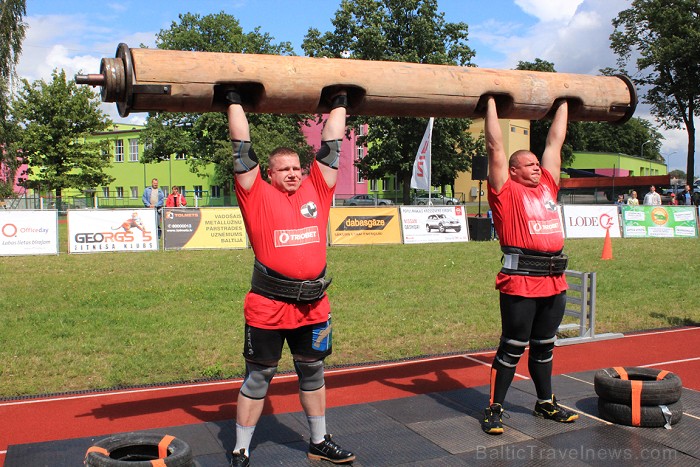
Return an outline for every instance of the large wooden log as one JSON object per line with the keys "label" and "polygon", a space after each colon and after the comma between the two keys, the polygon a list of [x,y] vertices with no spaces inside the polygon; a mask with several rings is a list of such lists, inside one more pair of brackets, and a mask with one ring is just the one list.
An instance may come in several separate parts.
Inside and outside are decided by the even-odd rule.
{"label": "large wooden log", "polygon": [[564,98],[570,103],[570,120],[623,122],[631,117],[637,105],[636,91],[630,80],[623,76],[597,76],[394,62],[247,54],[175,51],[154,49],[131,49],[125,44],[119,44],[115,58],[102,58],[99,74],[76,75],[76,83],[100,86],[103,102],[116,102],[121,116],[126,116],[131,112],[156,111],[185,112],[225,112],[225,91],[233,86],[241,89],[245,111],[257,113],[322,113],[328,111],[327,95],[340,86],[349,88],[349,113],[355,115],[468,118],[482,116],[483,96],[495,94],[501,118],[537,120],[550,117],[555,100]]}

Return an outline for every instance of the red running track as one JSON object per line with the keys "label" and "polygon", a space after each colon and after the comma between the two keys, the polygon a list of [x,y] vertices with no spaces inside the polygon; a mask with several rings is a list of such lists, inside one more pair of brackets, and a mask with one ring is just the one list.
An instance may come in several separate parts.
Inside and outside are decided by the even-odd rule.
{"label": "red running track", "polygon": [[[77,438],[230,419],[235,417],[235,399],[242,380],[225,381],[123,390],[0,402],[0,467],[3,463],[9,445]],[[413,396],[420,394],[487,385],[491,361],[495,352],[490,351],[327,370],[326,375],[329,407],[340,406]],[[685,327],[631,334],[618,339],[600,340],[555,348],[554,374],[567,374],[617,366],[646,366],[672,371],[680,377],[684,387],[700,391],[700,327]],[[265,414],[300,411],[296,375],[278,375],[271,386],[265,408]],[[527,378],[527,358],[523,358],[517,370],[518,378]]]}

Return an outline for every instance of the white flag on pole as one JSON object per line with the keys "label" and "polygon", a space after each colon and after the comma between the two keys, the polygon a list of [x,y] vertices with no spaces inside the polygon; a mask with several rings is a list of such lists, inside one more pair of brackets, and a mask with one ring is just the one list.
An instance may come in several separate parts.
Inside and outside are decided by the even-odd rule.
{"label": "white flag on pole", "polygon": [[430,194],[431,178],[431,149],[432,131],[434,119],[435,118],[431,117],[416,155],[411,181],[410,188],[422,189],[427,190]]}

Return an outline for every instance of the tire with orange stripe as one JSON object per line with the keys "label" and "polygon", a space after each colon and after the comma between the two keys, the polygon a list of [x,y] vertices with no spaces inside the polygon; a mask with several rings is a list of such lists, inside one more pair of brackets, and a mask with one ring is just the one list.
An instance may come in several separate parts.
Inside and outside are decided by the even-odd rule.
{"label": "tire with orange stripe", "polygon": [[[662,427],[666,425],[668,416],[671,426],[677,423],[682,419],[683,407],[681,401],[666,405],[648,406],[640,406],[636,408],[627,404],[611,402],[601,398],[598,399],[598,411],[601,418],[612,423],[640,427]],[[665,415],[663,410],[668,410],[669,414]]]}
{"label": "tire with orange stripe", "polygon": [[645,406],[671,405],[680,399],[682,391],[682,383],[679,377],[673,373],[667,371],[650,368],[632,367],[614,367],[597,371],[594,378],[595,393],[601,398],[611,402],[626,404],[632,404],[633,400],[638,400],[638,404]]}
{"label": "tire with orange stripe", "polygon": [[169,435],[148,434],[135,432],[116,435],[100,440],[87,450],[84,463],[85,466],[100,467],[195,467],[190,446],[183,441]]}

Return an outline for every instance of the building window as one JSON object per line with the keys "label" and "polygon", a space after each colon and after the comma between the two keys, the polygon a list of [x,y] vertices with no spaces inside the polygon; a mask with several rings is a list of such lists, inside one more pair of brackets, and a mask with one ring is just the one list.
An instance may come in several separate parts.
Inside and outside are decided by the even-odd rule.
{"label": "building window", "polygon": [[370,180],[369,190],[375,192],[378,190],[377,181],[376,179],[372,179],[374,180]]}
{"label": "building window", "polygon": [[201,199],[202,198],[203,190],[201,185],[195,185],[193,188],[196,197]]}
{"label": "building window", "polygon": [[528,135],[529,134],[529,130],[525,129],[524,132],[525,135]]}
{"label": "building window", "polygon": [[186,159],[186,155],[184,154],[176,154],[175,156],[175,160],[184,160]]}
{"label": "building window", "polygon": [[139,196],[139,190],[138,186],[131,186],[130,188],[131,194],[131,198],[134,199],[138,198]]}
{"label": "building window", "polygon": [[388,177],[386,177],[382,179],[382,190],[385,191],[389,191],[389,189],[390,181]]}
{"label": "building window", "polygon": [[511,132],[515,133],[516,132],[516,128],[513,126],[510,127]]}
{"label": "building window", "polygon": [[358,160],[362,159],[364,156],[364,149],[362,146],[358,146],[356,149],[356,156]]}
{"label": "building window", "polygon": [[361,125],[357,127],[356,134],[358,136],[364,136],[365,134],[365,125]]}
{"label": "building window", "polygon": [[216,185],[212,185],[211,187],[210,185],[210,194],[212,198],[220,198],[221,196],[221,187]]}
{"label": "building window", "polygon": [[110,196],[110,191],[109,187],[102,187],[102,193],[104,198],[109,198]]}
{"label": "building window", "polygon": [[123,140],[119,139],[115,141],[115,162],[124,162],[124,144]]}
{"label": "building window", "polygon": [[122,199],[124,196],[124,188],[122,187],[116,187],[116,197],[120,199]]}
{"label": "building window", "polygon": [[138,162],[139,158],[138,153],[138,139],[136,138],[131,138],[133,139],[129,139],[129,161],[132,162]]}

